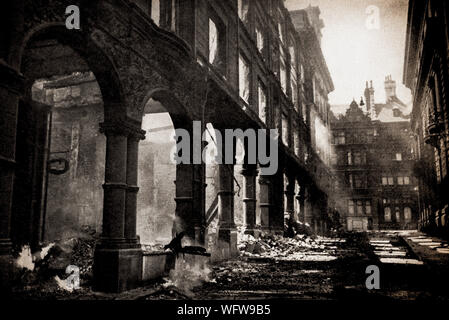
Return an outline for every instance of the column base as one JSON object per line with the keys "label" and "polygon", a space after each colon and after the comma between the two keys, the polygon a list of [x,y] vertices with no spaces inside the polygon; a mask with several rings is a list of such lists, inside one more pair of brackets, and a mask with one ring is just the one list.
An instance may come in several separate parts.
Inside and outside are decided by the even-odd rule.
{"label": "column base", "polygon": [[284,231],[283,228],[277,227],[274,227],[270,228],[270,233],[276,235],[282,235],[282,236],[284,235]]}
{"label": "column base", "polygon": [[247,234],[254,236],[255,238],[259,238],[261,233],[261,228],[257,226],[251,226],[246,228],[244,233]]}
{"label": "column base", "polygon": [[221,260],[231,259],[229,258],[237,257],[239,254],[237,246],[237,230],[234,228],[220,228],[218,234],[218,248],[220,253],[218,258]]}
{"label": "column base", "polygon": [[8,241],[4,241],[0,240],[0,295],[6,294],[10,291],[13,275],[13,258],[11,252],[11,243]]}
{"label": "column base", "polygon": [[94,279],[94,291],[111,292],[116,293],[136,288],[141,284],[142,276],[142,270],[143,258],[140,244],[125,244],[116,244],[108,247],[107,245],[101,244],[95,248],[93,269]]}

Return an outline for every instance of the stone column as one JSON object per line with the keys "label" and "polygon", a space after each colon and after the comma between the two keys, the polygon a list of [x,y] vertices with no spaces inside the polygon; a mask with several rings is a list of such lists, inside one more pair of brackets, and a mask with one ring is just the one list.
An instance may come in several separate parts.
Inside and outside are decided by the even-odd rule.
{"label": "stone column", "polygon": [[258,173],[257,165],[243,165],[243,169],[241,172],[243,176],[243,207],[244,213],[246,220],[246,228],[245,233],[257,236],[259,232],[257,231],[256,222],[256,177]]}
{"label": "stone column", "polygon": [[287,176],[288,182],[285,188],[286,204],[285,211],[289,213],[290,220],[294,221],[294,209],[295,185],[295,181],[294,176],[290,174],[290,175]]}
{"label": "stone column", "polygon": [[269,216],[270,232],[275,234],[279,234],[283,235],[284,231],[284,183],[283,170],[280,169],[276,174],[271,177],[272,181],[272,187],[270,191],[270,195],[272,200],[269,201],[273,203],[271,208]]}
{"label": "stone column", "polygon": [[194,163],[195,157],[201,156],[201,144],[197,145],[195,135],[198,134],[195,130],[201,131],[201,127],[195,128],[190,124],[186,124],[185,128],[189,133],[191,138],[190,143],[190,152],[189,163],[183,163],[177,164],[176,171],[176,195],[175,199],[176,205],[176,220],[174,225],[173,236],[177,233],[185,232],[185,240],[189,240],[196,245],[204,246],[204,199],[203,195],[204,181],[204,165],[201,163]]}
{"label": "stone column", "polygon": [[[126,216],[127,210],[132,210],[127,205],[128,183],[128,175],[132,181],[137,169],[137,149],[133,143],[128,148],[129,127],[121,122],[118,123],[101,123],[101,130],[106,136],[106,156],[104,192],[103,223],[103,229],[102,238],[95,250],[93,271],[94,275],[94,286],[95,290],[111,292],[120,292],[134,288],[139,285],[142,275],[142,252],[139,244],[135,241],[128,242],[126,237],[135,235],[130,226],[125,229],[126,221],[131,225],[135,219],[132,215],[132,211],[128,211],[128,220]],[[128,157],[128,149],[132,152]]]}
{"label": "stone column", "polygon": [[117,125],[101,124],[101,131],[107,136],[106,149],[105,178],[105,182],[103,186],[104,190],[103,225],[103,232],[102,236],[104,240],[101,242],[108,243],[114,242],[119,243],[124,243],[125,212],[127,183],[126,179],[127,171],[127,134]]}
{"label": "stone column", "polygon": [[219,183],[218,198],[219,231],[218,240],[218,244],[221,254],[220,258],[225,259],[236,256],[238,255],[237,244],[237,231],[234,219],[234,164],[218,164],[218,179]]}
{"label": "stone column", "polygon": [[24,78],[15,70],[0,60],[0,97],[1,101],[0,140],[0,220],[0,291],[7,290],[10,283],[12,270],[11,239],[10,229],[14,174],[15,170],[15,159],[16,139],[17,117],[19,97],[23,91],[24,85]]}
{"label": "stone column", "polygon": [[124,235],[127,242],[132,243],[137,243],[136,230],[137,208],[137,195],[139,190],[138,183],[138,153],[139,141],[145,139],[145,133],[136,130],[136,132],[129,135],[127,142],[127,158],[126,181],[127,186],[126,191],[126,200],[125,223],[125,233]]}
{"label": "stone column", "polygon": [[304,190],[304,223],[307,223],[311,226],[309,227],[313,227],[312,223],[313,211],[312,212],[313,209],[311,199],[312,201],[312,196],[310,193],[310,189],[309,187],[305,187]]}
{"label": "stone column", "polygon": [[192,223],[193,217],[193,165],[189,164],[178,164],[176,168],[176,194],[175,198],[176,206],[176,219],[174,227],[173,237],[176,233],[185,232],[187,238],[195,239],[195,233],[194,224]]}
{"label": "stone column", "polygon": [[299,210],[298,215],[298,219],[300,222],[304,222],[304,209],[305,211],[304,202],[304,186],[301,186],[301,184],[296,195],[295,196],[295,197],[298,202],[298,206]]}
{"label": "stone column", "polygon": [[269,223],[269,219],[270,211],[272,206],[270,200],[270,192],[271,182],[269,178],[265,176],[259,174],[259,178],[260,192],[259,197],[260,217],[261,229],[266,232],[269,231],[270,226]]}
{"label": "stone column", "polygon": [[193,200],[192,204],[193,212],[193,219],[194,237],[196,245],[203,246],[205,245],[205,225],[204,221],[205,213],[205,164],[193,164]]}

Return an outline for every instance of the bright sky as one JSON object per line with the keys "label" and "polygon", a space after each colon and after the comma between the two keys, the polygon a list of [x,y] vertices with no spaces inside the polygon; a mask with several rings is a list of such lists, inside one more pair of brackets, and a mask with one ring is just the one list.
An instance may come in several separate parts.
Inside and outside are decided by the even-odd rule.
{"label": "bright sky", "polygon": [[[391,74],[397,85],[397,96],[407,104],[411,101],[410,91],[402,84],[402,80],[408,0],[286,0],[285,5],[289,10],[302,9],[310,5],[320,7],[321,15],[325,25],[323,30],[322,49],[336,89],[329,97],[331,105],[349,104],[354,97],[358,102],[364,91],[366,80],[372,80],[375,91],[375,103],[381,103],[385,102],[384,80],[386,75]],[[379,29],[370,29],[365,25],[370,16],[365,12],[371,4],[379,8]]]}

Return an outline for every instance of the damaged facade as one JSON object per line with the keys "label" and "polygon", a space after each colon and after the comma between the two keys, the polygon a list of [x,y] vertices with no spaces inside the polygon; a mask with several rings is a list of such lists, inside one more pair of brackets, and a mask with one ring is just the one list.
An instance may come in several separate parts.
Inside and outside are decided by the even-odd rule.
{"label": "damaged facade", "polygon": [[384,81],[386,97],[386,102],[382,104],[374,102],[374,88],[372,82],[367,82],[364,94],[366,103],[362,100],[359,105],[356,101],[352,102],[345,114],[332,119],[332,142],[333,150],[332,163],[335,173],[336,206],[346,230],[351,231],[413,229],[417,229],[418,214],[416,181],[413,171],[414,164],[409,116],[407,115],[407,107],[396,95],[396,82],[388,75]]}
{"label": "damaged facade", "polygon": [[412,90],[413,100],[413,109],[411,123],[414,136],[415,173],[419,180],[419,226],[422,230],[448,237],[448,191],[449,180],[448,173],[449,113],[447,96],[449,80],[448,76],[449,28],[448,30],[449,7],[447,2],[426,0],[420,1],[411,0],[409,3],[405,55],[403,83]]}
{"label": "damaged facade", "polygon": [[[0,255],[2,286],[11,281],[12,249],[27,244],[36,252],[45,243],[96,233],[98,240],[95,248],[93,273],[95,290],[104,291],[124,291],[162,273],[169,257],[167,253],[154,251],[154,247],[166,243],[177,234],[184,231],[186,244],[208,248],[214,261],[237,256],[237,231],[257,234],[262,230],[283,235],[285,217],[310,225],[316,233],[325,233],[328,226],[331,186],[328,93],[334,89],[320,46],[320,31],[323,26],[318,9],[313,7],[289,13],[280,0],[260,1],[239,0],[229,1],[109,0],[98,2],[56,0],[52,1],[16,1],[5,5],[2,15],[0,62],[0,94],[3,110],[0,125]],[[279,129],[279,169],[274,176],[262,176],[256,165],[210,164],[174,164],[169,161],[170,151],[175,146],[174,129],[184,129],[192,133],[192,121],[201,121],[203,129]],[[81,30],[68,30],[65,26],[65,7],[78,4],[81,14]],[[243,154],[248,145],[236,147]],[[213,134],[209,134],[209,145],[214,143]]]}

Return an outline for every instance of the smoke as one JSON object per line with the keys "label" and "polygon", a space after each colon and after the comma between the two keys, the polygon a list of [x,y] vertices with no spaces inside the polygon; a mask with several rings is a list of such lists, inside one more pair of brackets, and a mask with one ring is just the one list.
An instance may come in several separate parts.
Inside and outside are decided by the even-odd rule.
{"label": "smoke", "polygon": [[24,246],[23,246],[18,258],[16,259],[15,263],[18,268],[22,269],[26,269],[30,271],[34,271],[35,265],[32,254],[31,255],[31,250],[30,246],[26,245]]}
{"label": "smoke", "polygon": [[170,271],[169,277],[168,281],[164,285],[165,287],[174,286],[188,295],[192,295],[192,290],[205,282],[209,282],[212,270],[210,269],[208,261],[209,257],[186,254],[181,254],[176,258],[175,268]]}
{"label": "smoke", "polygon": [[15,264],[19,269],[26,269],[30,271],[34,271],[36,262],[44,259],[48,253],[50,249],[54,246],[54,243],[50,243],[50,244],[45,247],[44,247],[39,251],[32,254],[31,249],[29,245],[24,245],[22,248],[18,258],[16,259]]}

